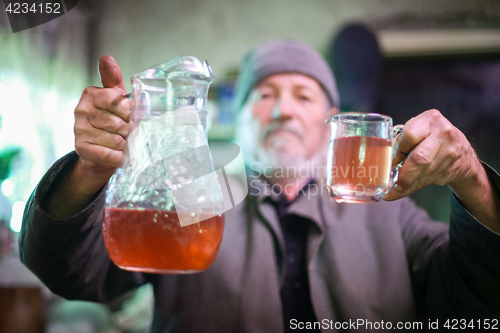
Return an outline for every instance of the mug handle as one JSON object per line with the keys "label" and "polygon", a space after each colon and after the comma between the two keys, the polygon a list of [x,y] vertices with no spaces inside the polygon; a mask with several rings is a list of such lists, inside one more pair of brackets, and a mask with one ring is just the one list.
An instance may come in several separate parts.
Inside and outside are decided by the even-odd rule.
{"label": "mug handle", "polygon": [[[400,166],[401,168],[402,164],[403,166],[404,160],[390,170],[392,171],[391,172],[389,182],[389,186],[385,193],[387,193],[394,188],[398,179]],[[391,137],[393,154],[392,155],[392,159],[394,159],[396,154],[395,140],[398,135],[402,132],[404,125],[395,125],[391,130]]]}

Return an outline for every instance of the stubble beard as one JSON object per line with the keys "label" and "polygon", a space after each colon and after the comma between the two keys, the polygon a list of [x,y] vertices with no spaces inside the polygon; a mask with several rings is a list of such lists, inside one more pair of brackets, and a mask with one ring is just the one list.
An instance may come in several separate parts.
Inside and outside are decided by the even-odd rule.
{"label": "stubble beard", "polygon": [[[272,140],[271,144],[265,144],[264,139],[256,136],[259,131],[258,123],[251,117],[248,109],[238,121],[239,125],[239,130],[236,136],[236,141],[241,148],[245,159],[252,169],[267,178],[278,180],[282,183],[289,183],[291,182],[302,183],[311,178],[326,178],[326,145],[321,148],[312,156],[308,158],[306,148],[302,146],[294,152],[288,147],[290,138],[279,138],[281,137],[267,138]],[[300,128],[294,127],[301,133],[303,133]]]}
{"label": "stubble beard", "polygon": [[302,148],[297,151],[293,152],[288,147],[291,143],[284,139],[277,139],[273,138],[267,147],[260,146],[257,152],[257,159],[264,167],[266,166],[271,169],[270,178],[276,180],[282,179],[285,180],[296,180],[298,177],[298,172],[292,172],[297,171],[307,166],[307,161],[305,149]]}
{"label": "stubble beard", "polygon": [[256,159],[263,168],[267,166],[266,175],[272,182],[281,183],[293,183],[302,184],[313,178],[322,178],[321,172],[321,168],[324,168],[326,160],[326,150],[321,149],[308,159],[305,147],[299,147],[301,148],[293,152],[290,148],[291,143],[286,139],[278,138],[273,138],[268,146],[260,145],[257,150]]}

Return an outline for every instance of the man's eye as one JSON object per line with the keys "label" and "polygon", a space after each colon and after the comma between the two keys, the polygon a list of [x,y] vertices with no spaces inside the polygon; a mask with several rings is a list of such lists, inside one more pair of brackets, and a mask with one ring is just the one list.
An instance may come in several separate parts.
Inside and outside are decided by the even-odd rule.
{"label": "man's eye", "polygon": [[261,94],[261,99],[268,99],[274,97],[270,94]]}
{"label": "man's eye", "polygon": [[305,101],[310,101],[310,98],[307,96],[302,96],[304,95],[300,96],[299,95],[299,99]]}

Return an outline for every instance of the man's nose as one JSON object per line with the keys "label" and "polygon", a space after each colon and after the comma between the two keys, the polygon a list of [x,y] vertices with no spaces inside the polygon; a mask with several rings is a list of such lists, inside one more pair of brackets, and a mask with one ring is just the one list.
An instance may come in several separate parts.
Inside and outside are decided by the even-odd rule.
{"label": "man's nose", "polygon": [[285,98],[281,98],[277,99],[274,105],[271,116],[272,119],[287,118],[292,118],[294,114],[294,107],[293,103],[290,98],[283,97]]}

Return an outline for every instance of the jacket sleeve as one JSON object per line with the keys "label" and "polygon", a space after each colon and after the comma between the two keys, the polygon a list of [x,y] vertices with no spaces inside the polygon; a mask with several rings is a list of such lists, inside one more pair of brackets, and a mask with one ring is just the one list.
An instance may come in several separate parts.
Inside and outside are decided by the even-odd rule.
{"label": "jacket sleeve", "polygon": [[102,302],[107,302],[131,289],[147,282],[144,275],[140,273],[125,271],[116,266],[110,259],[103,240],[102,232],[103,210],[105,194],[104,190],[82,211],[71,217],[64,220],[57,220],[47,214],[40,205],[56,180],[71,169],[78,158],[77,153],[73,152],[58,160],[47,172],[33,192],[26,205],[19,240],[20,257],[22,261],[52,292],[68,299],[75,299]]}
{"label": "jacket sleeve", "polygon": [[[500,235],[490,230],[473,217],[462,205],[453,193],[452,195],[450,224],[449,228],[443,223],[432,222],[425,212],[412,206],[410,201],[405,201],[401,210],[402,229],[412,281],[417,310],[420,314],[433,317],[442,317],[459,319],[494,315],[500,313]],[[488,166],[484,165],[496,193],[500,193],[500,176]]]}

